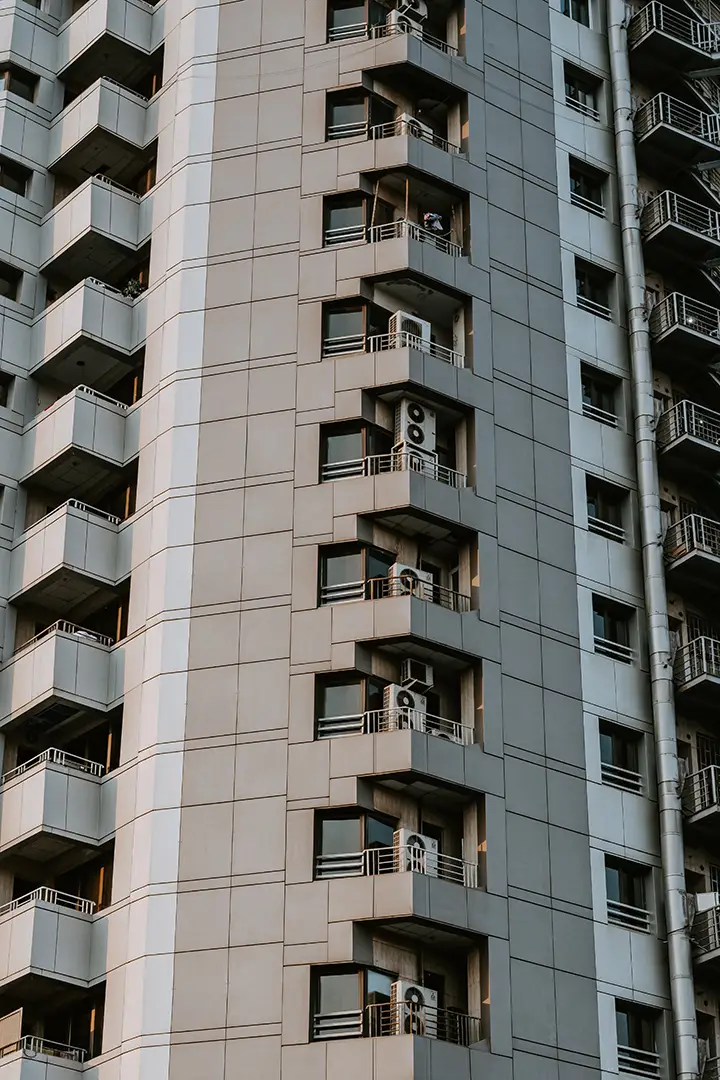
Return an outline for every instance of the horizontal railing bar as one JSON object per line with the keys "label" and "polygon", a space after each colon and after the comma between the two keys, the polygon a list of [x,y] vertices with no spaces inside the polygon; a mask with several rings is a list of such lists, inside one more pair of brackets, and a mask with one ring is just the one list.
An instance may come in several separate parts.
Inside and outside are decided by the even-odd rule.
{"label": "horizontal railing bar", "polygon": [[454,488],[465,488],[467,479],[465,474],[441,464],[431,459],[406,451],[394,451],[381,455],[370,455],[364,458],[322,464],[321,481],[329,481],[359,476],[369,476],[398,471],[406,471],[417,472]]}
{"label": "horizontal railing bar", "polygon": [[27,761],[0,776],[0,785],[4,784],[28,771],[37,765],[46,762],[62,766],[99,777],[105,774],[105,766],[97,762],[77,756],[56,748],[49,748]]}
{"label": "horizontal railing bar", "polygon": [[0,916],[16,911],[28,904],[39,901],[52,906],[66,908],[78,911],[83,914],[93,915],[95,908],[95,902],[75,895],[65,893],[49,887],[42,886],[18,898],[0,906]]}
{"label": "horizontal railing bar", "polygon": [[14,656],[55,632],[60,632],[93,640],[102,645],[109,646],[114,644],[114,639],[110,636],[99,633],[63,620],[59,620],[40,632],[17,648]]}

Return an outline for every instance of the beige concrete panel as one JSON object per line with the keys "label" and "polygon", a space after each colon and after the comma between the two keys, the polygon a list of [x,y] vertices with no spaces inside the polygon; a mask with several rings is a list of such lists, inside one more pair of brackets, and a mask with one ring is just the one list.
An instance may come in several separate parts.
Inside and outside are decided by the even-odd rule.
{"label": "beige concrete panel", "polygon": [[247,743],[237,746],[235,752],[235,799],[258,798],[286,794],[287,784],[287,743],[283,740],[271,740],[262,742]]}
{"label": "beige concrete panel", "polygon": [[[338,173],[338,144],[333,145],[308,153],[304,153],[302,159],[302,195],[336,192]],[[323,137],[324,125],[324,105],[321,105],[320,131],[313,134]],[[306,141],[310,142],[310,132],[308,132]]]}
{"label": "beige concrete panel", "polygon": [[315,684],[315,677],[311,674],[293,675],[290,680],[290,741],[295,742],[313,741],[314,736]]}
{"label": "beige concrete panel", "polygon": [[251,304],[234,304],[230,306],[208,309],[205,314],[203,363],[205,367],[229,364],[247,360],[250,356],[250,338]]}
{"label": "beige concrete panel", "polygon": [[221,99],[231,99],[250,94],[257,94],[259,87],[260,57],[257,51],[245,51],[245,55],[228,58],[222,57],[218,65],[216,75],[216,98]]}
{"label": "beige concrete panel", "polygon": [[247,800],[234,804],[234,815],[232,869],[234,874],[251,874],[282,870],[285,862],[285,824],[286,800],[283,796],[256,800]]}
{"label": "beige concrete panel", "polygon": [[[225,158],[217,157],[213,160],[211,195],[213,201],[230,199],[253,195],[255,191],[256,167],[256,155],[254,151],[246,153],[233,155]],[[208,295],[215,291],[210,286],[210,280],[208,276]]]}
{"label": "beige concrete panel", "polygon": [[281,944],[262,944],[257,945],[233,947],[229,953],[229,983],[227,1018],[227,1026],[234,1026],[279,1023],[282,1018],[283,950]]}
{"label": "beige concrete panel", "polygon": [[411,914],[413,909],[413,883],[414,875],[410,873],[391,874],[377,875],[373,877],[374,887],[374,914],[376,918],[401,915]]}
{"label": "beige concrete panel", "polygon": [[300,232],[300,187],[285,189],[257,195],[255,201],[255,222],[254,245],[257,250],[265,247],[294,244],[299,242]]}
{"label": "beige concrete panel", "polygon": [[247,422],[245,418],[237,418],[204,425],[199,442],[197,478],[199,483],[218,483],[222,481],[238,479],[244,475],[245,463],[245,452],[247,433]]}
{"label": "beige concrete panel", "polygon": [[[309,1031],[310,993],[310,968],[303,965],[294,967],[286,967],[284,973],[283,1015],[282,1022],[282,1036],[283,1044],[296,1042],[307,1044]],[[315,1048],[321,1049],[321,1053],[308,1054],[304,1058],[305,1064],[323,1067],[323,1072],[309,1074],[308,1079],[324,1075],[325,1046],[321,1043],[310,1044]],[[286,1058],[283,1054],[283,1076],[285,1077]],[[310,1050],[305,1045],[304,1050]]]}
{"label": "beige concrete panel", "polygon": [[292,637],[291,664],[329,663],[331,656],[331,609],[327,607],[314,610],[294,612],[292,618]]}
{"label": "beige concrete panel", "polygon": [[[303,609],[316,609],[318,596],[317,548],[314,544],[295,548],[292,553],[293,571],[292,605],[294,612]],[[307,512],[316,500],[307,498],[308,492],[313,489],[307,489],[299,495],[298,502],[304,504]]]}
{"label": "beige concrete panel", "polygon": [[255,190],[259,193],[292,187],[299,187],[301,180],[302,151],[299,145],[285,148],[269,150],[259,150],[257,156],[257,165]]}
{"label": "beige concrete panel", "polygon": [[[295,477],[295,486],[318,485],[319,477],[320,453],[320,424],[305,424],[296,428]],[[320,364],[315,365],[304,365],[298,368],[298,373],[307,370],[314,371],[326,365]],[[324,490],[332,491],[331,485]]]}
{"label": "beige concrete panel", "polygon": [[337,256],[335,250],[331,248],[322,252],[303,256],[300,261],[299,296],[300,300],[334,298],[336,294],[336,266]]}
{"label": "beige concrete panel", "polygon": [[300,84],[279,89],[265,90],[260,94],[259,111],[259,144],[272,143],[301,137],[302,131],[302,115],[303,93]]}
{"label": "beige concrete panel", "polygon": [[230,946],[252,945],[276,942],[282,942],[283,936],[285,892],[282,882],[265,884],[247,885],[231,889],[230,906]]}
{"label": "beige concrete panel", "polygon": [[175,954],[174,967],[173,1002],[173,1030],[178,1031],[194,1031],[205,1028],[223,1028],[226,1023],[228,992],[228,950],[218,949]]}
{"label": "beige concrete panel", "polygon": [[248,410],[249,377],[247,372],[230,372],[205,375],[202,381],[202,390],[200,420],[205,422],[230,419],[245,416]]}
{"label": "beige concrete panel", "polygon": [[250,251],[253,247],[254,211],[254,200],[251,195],[217,202],[213,204],[210,220],[208,253],[210,257],[220,255]]}
{"label": "beige concrete panel", "polygon": [[374,910],[373,877],[358,877],[356,878],[337,879],[329,881],[328,918],[330,922],[337,922],[372,918]]}
{"label": "beige concrete panel", "polygon": [[298,305],[298,364],[314,364],[322,361],[321,350],[322,326],[322,304],[318,301],[306,301]]}
{"label": "beige concrete panel", "polygon": [[295,800],[329,797],[329,740],[290,745],[288,749],[288,798]]}
{"label": "beige concrete panel", "polygon": [[210,1041],[204,1040],[200,1042],[180,1044],[175,1043],[170,1046],[169,1080],[198,1080],[198,1077],[225,1077],[226,1045],[223,1041],[217,1040]]}
{"label": "beige concrete panel", "polygon": [[206,805],[183,807],[181,814],[179,862],[179,879],[192,880],[228,876],[231,869],[231,858],[233,843],[233,806],[229,802]]}
{"label": "beige concrete panel", "polygon": [[251,610],[242,612],[240,624],[240,659],[242,663],[278,659],[289,656],[290,647],[290,609],[286,607],[277,607]]}
{"label": "beige concrete panel", "polygon": [[373,1043],[378,1040],[361,1039],[352,1041],[346,1040],[328,1043],[327,1058],[327,1077],[345,1080],[372,1080],[374,1073],[374,1066]]}
{"label": "beige concrete panel", "polygon": [[298,411],[315,411],[322,408],[334,408],[334,365],[330,363],[321,363],[316,365],[306,365],[298,368],[297,403]]}
{"label": "beige concrete panel", "polygon": [[250,370],[249,378],[248,412],[252,414],[262,414],[294,409],[296,401],[296,373],[297,369],[295,364],[283,364],[270,367],[258,367]]}
{"label": "beige concrete panel", "polygon": [[234,613],[211,615],[192,618],[190,626],[189,668],[222,667],[230,664],[237,663],[241,637],[240,616],[238,612]]}
{"label": "beige concrete panel", "polygon": [[251,94],[241,97],[236,97],[217,101],[215,107],[214,142],[216,151],[225,151],[243,147],[255,146],[258,138],[258,122],[259,94]]}
{"label": "beige concrete panel", "polygon": [[305,3],[301,0],[263,0],[262,36],[261,40],[263,44],[278,42],[304,37]]}
{"label": "beige concrete panel", "polygon": [[294,412],[289,411],[247,417],[247,450],[246,475],[250,477],[291,471],[293,467],[295,434]]}
{"label": "beige concrete panel", "polygon": [[233,799],[235,767],[233,757],[225,746],[209,748],[186,750],[183,765],[182,802],[184,806],[230,801]]}
{"label": "beige concrete panel", "polygon": [[355,958],[355,944],[354,925],[351,920],[330,923],[328,927],[328,938],[327,961],[333,963],[345,963]]}
{"label": "beige concrete panel", "polygon": [[328,882],[314,881],[306,884],[294,884],[286,886],[285,909],[285,933],[284,940],[286,945],[301,944],[315,942],[325,942],[327,938],[328,910]]}
{"label": "beige concrete panel", "polygon": [[253,272],[252,295],[254,301],[259,301],[296,295],[298,290],[299,270],[299,255],[296,251],[278,254],[257,256],[253,259]]}
{"label": "beige concrete panel", "polygon": [[314,810],[298,810],[289,812],[287,819],[287,852],[286,883],[307,882],[313,881],[314,837]]}
{"label": "beige concrete panel", "polygon": [[288,723],[288,703],[289,687],[288,683],[289,663],[287,659],[252,663],[245,663],[239,666],[237,732],[255,732],[286,727]]}
{"label": "beige concrete panel", "polygon": [[177,901],[175,948],[178,952],[198,950],[226,949],[230,942],[230,888],[217,889],[178,893]]}
{"label": "beige concrete panel", "polygon": [[233,664],[226,667],[189,671],[187,681],[187,706],[185,735],[187,739],[230,734],[235,732],[238,703],[238,668]]}
{"label": "beige concrete panel", "polygon": [[358,782],[357,777],[352,777],[330,778],[330,790],[329,801],[331,806],[346,806],[355,805],[358,801]]}
{"label": "beige concrete panel", "polygon": [[[335,387],[338,395],[343,391],[359,389],[372,385],[376,382],[374,354],[369,353],[346,357],[333,362],[335,370]],[[341,416],[349,416],[347,409],[343,409]]]}
{"label": "beige concrete panel", "polygon": [[371,737],[363,735],[329,740],[331,744],[330,773],[331,777],[339,777],[353,775],[370,775],[374,770],[373,742]]}
{"label": "beige concrete panel", "polygon": [[395,1038],[383,1038],[374,1040],[375,1070],[375,1076],[390,1076],[395,1080],[414,1080],[415,1074],[414,1047],[415,1041],[414,1037],[399,1037]]}
{"label": "beige concrete panel", "polygon": [[253,44],[259,44],[261,35],[262,5],[261,0],[223,0],[220,9],[219,31],[217,48],[219,52],[229,52],[247,48]]}
{"label": "beige concrete panel", "polygon": [[195,540],[199,544],[208,541],[231,539],[242,535],[245,500],[245,491],[239,488],[228,490],[202,493],[197,496],[196,505]]}
{"label": "beige concrete panel", "polygon": [[236,602],[241,598],[241,582],[244,556],[243,551],[243,539],[235,539],[195,544],[193,556],[193,574],[192,601],[193,605],[209,605]]}
{"label": "beige concrete panel", "polygon": [[286,482],[274,482],[248,488],[245,493],[245,506],[244,535],[249,536],[256,534],[290,530],[292,528],[294,495],[292,481]]}
{"label": "beige concrete panel", "polygon": [[361,602],[359,603],[337,604],[332,607],[332,642],[364,640],[374,635],[373,602]]}
{"label": "beige concrete panel", "polygon": [[[293,529],[295,538],[315,536],[330,540],[333,530],[333,492],[330,483],[315,487],[305,487],[300,490],[296,499]],[[307,590],[303,589],[304,600],[300,603],[299,594],[293,593],[293,608],[314,606],[317,600],[317,577],[316,572],[312,580],[312,589],[313,601],[307,603]],[[312,558],[313,566],[317,566],[317,556],[313,554]],[[302,586],[306,584],[304,580],[299,584]],[[299,583],[294,579],[294,587]]]}
{"label": "beige concrete panel", "polygon": [[296,353],[298,338],[297,332],[298,314],[296,296],[285,296],[278,299],[261,301],[256,299],[252,305],[252,320],[250,337],[249,356],[250,360]]}
{"label": "beige concrete panel", "polygon": [[340,517],[365,512],[374,508],[375,477],[369,476],[333,482],[334,502],[334,517]]}
{"label": "beige concrete panel", "polygon": [[[242,1076],[251,1077],[255,1080],[281,1080],[281,1041],[279,1036],[268,1036],[260,1038],[231,1039],[225,1044],[226,1052],[226,1063],[225,1080],[237,1080]],[[204,1073],[209,1078],[216,1074]],[[202,1074],[197,1072],[195,1080]]]}
{"label": "beige concrete panel", "polygon": [[289,595],[291,590],[292,548],[292,534],[288,532],[246,537],[244,542],[242,585],[242,598],[248,600]]}
{"label": "beige concrete panel", "polygon": [[316,195],[303,197],[300,202],[300,244],[301,252],[316,250],[322,246],[323,238],[323,196]]}

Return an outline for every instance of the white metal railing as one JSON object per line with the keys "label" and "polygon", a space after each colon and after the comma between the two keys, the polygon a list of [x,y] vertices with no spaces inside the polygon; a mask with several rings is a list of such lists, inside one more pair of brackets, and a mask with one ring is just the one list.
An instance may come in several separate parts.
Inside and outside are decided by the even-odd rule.
{"label": "white metal railing", "polygon": [[354,121],[329,124],[327,128],[327,137],[329,140],[362,136],[366,136],[368,132],[368,125],[366,120]]}
{"label": "white metal railing", "polygon": [[633,663],[635,656],[632,648],[623,644],[595,635],[594,640],[594,649],[596,653],[603,655],[615,660],[628,664]]}
{"label": "white metal railing", "polygon": [[647,236],[666,224],[671,223],[713,240],[720,240],[720,213],[674,192],[666,190],[649,201],[643,209],[641,217],[641,226],[643,233]]}
{"label": "white metal railing", "polygon": [[114,640],[111,636],[102,634],[74,624],[64,620],[58,620],[18,647],[15,651],[16,655],[20,652],[34,645],[43,639],[56,632],[60,632],[84,638],[105,646],[114,645]]}
{"label": "white metal railing", "polygon": [[461,246],[448,240],[443,236],[407,219],[400,219],[390,222],[370,227],[368,231],[369,243],[375,243],[397,238],[406,237],[433,246],[442,252],[453,257],[460,257],[462,253]]}
{"label": "white metal railing", "polygon": [[571,190],[570,197],[570,202],[574,205],[579,207],[599,217],[605,217],[605,208],[602,202],[597,202]]}
{"label": "white metal railing", "polygon": [[85,395],[113,405],[124,411],[128,410],[129,406],[121,402],[86,385],[80,385],[69,393],[81,393]]}
{"label": "white metal railing", "polygon": [[717,53],[720,49],[720,25],[699,21],[666,6],[656,0],[651,1],[631,21],[628,28],[628,42],[631,48],[637,46],[648,33],[657,30],[686,44],[711,54]]}
{"label": "white metal railing", "polygon": [[615,414],[583,401],[582,408],[583,415],[589,418],[609,426],[614,427],[618,427],[618,418]]}
{"label": "white metal railing", "polygon": [[600,113],[595,104],[594,98],[593,94],[571,84],[566,82],[565,87],[565,102],[566,106],[577,112],[581,113],[586,118],[598,121],[600,118]]}
{"label": "white metal railing", "polygon": [[341,26],[331,27],[328,30],[328,42],[338,42],[362,39],[368,38],[368,25],[365,21],[359,23],[349,23]]}
{"label": "white metal railing", "polygon": [[603,761],[601,764],[601,779],[603,784],[614,787],[637,794],[642,792],[642,776],[637,770],[631,770]]}
{"label": "white metal railing", "polygon": [[682,519],[671,527],[667,532],[664,543],[665,556],[671,562],[681,558],[693,552],[701,552],[720,558],[720,522],[709,519],[695,514],[691,514]]}
{"label": "white metal railing", "polygon": [[375,352],[401,348],[413,348],[458,367],[464,367],[464,357],[462,353],[405,331],[400,331],[395,333],[380,335],[372,335],[369,340],[369,351]]}
{"label": "white metal railing", "polygon": [[464,367],[464,357],[461,353],[406,331],[368,336],[363,334],[347,335],[323,339],[323,357],[329,357],[366,351],[377,352],[402,348],[413,348],[458,367]]}
{"label": "white metal railing", "polygon": [[720,802],[720,766],[711,765],[685,777],[682,786],[682,802],[684,811],[690,816],[713,808],[717,809]]}
{"label": "white metal railing", "polygon": [[632,1047],[618,1045],[617,1049],[618,1059],[618,1072],[644,1077],[648,1080],[659,1080],[661,1073],[661,1058],[656,1052],[643,1050]]}
{"label": "white metal railing", "polygon": [[0,1058],[19,1052],[32,1057],[39,1055],[63,1059],[79,1063],[85,1062],[86,1050],[82,1048],[56,1042],[35,1036],[27,1035],[14,1042],[0,1048]]}
{"label": "white metal railing", "polygon": [[324,606],[340,603],[354,602],[370,599],[374,600],[391,597],[411,596],[423,601],[436,604],[452,611],[462,613],[470,611],[470,597],[436,583],[429,583],[418,579],[377,577],[366,580],[322,586],[320,592],[320,605]]}
{"label": "white metal railing", "polygon": [[692,74],[685,76],[686,84],[690,85],[704,100],[709,107],[712,113],[720,113],[720,86],[713,76],[701,76]]}
{"label": "white metal railing", "polygon": [[710,305],[674,291],[653,307],[649,321],[650,335],[657,338],[670,331],[680,327],[706,337],[711,338],[720,343],[720,310]]}
{"label": "white metal railing", "polygon": [[458,50],[443,40],[427,32],[421,27],[408,22],[396,24],[380,24],[372,27],[371,36],[377,38],[399,35],[408,35],[416,37],[447,55],[458,56]]}
{"label": "white metal railing", "polygon": [[0,778],[0,786],[34,768],[38,765],[46,762],[99,777],[103,776],[105,772],[105,765],[78,756],[56,748],[49,748],[20,765],[5,773]]}
{"label": "white metal railing", "polygon": [[313,1015],[312,1032],[313,1040],[326,1040],[336,1038],[363,1037],[364,1033],[364,1009],[318,1014]]}
{"label": "white metal railing", "polygon": [[102,80],[121,89],[132,96],[137,98],[146,103],[150,100],[147,96],[142,94],[135,90],[129,88],[113,78],[106,76],[102,76]]}
{"label": "white metal railing", "polygon": [[332,481],[360,476],[371,476],[400,471],[416,472],[457,489],[466,487],[466,474],[440,464],[436,461],[408,451],[393,451],[387,454],[367,456],[363,458],[340,462],[324,463],[321,469],[321,482]]}
{"label": "white metal railing", "polygon": [[466,1015],[457,1010],[440,1008],[412,1002],[403,1001],[375,1004],[367,1007],[367,1028],[369,1037],[379,1037],[408,1034],[430,1037],[464,1046],[469,1046],[480,1041],[482,1037],[482,1026],[479,1018]]}
{"label": "white metal railing", "polygon": [[371,734],[402,730],[414,730],[445,739],[461,745],[471,745],[474,741],[474,732],[472,728],[453,720],[412,709],[392,709],[370,710],[363,713],[340,716],[318,717],[316,723],[316,734],[318,739],[364,734]]}
{"label": "white metal railing", "polygon": [[94,507],[75,499],[70,499],[45,514],[24,531],[28,532],[42,522],[46,522],[49,517],[60,514],[68,509],[74,509],[87,514],[101,518],[111,524],[116,525],[121,524],[121,518]]}
{"label": "white metal railing", "polygon": [[0,916],[14,912],[28,904],[39,901],[55,907],[70,909],[86,915],[93,915],[95,908],[95,902],[81,897],[65,893],[49,887],[40,887],[18,898],[0,906]]}
{"label": "white metal railing", "polygon": [[652,925],[652,916],[648,910],[635,906],[608,899],[607,904],[607,912],[608,922],[626,929],[643,932],[650,932]]}
{"label": "white metal railing", "polygon": [[692,920],[690,937],[696,952],[702,954],[720,949],[720,907],[716,906],[696,912]]}
{"label": "white metal railing", "polygon": [[131,197],[138,202],[141,201],[142,196],[135,191],[119,183],[115,180],[101,173],[95,173],[92,179],[102,183]]}
{"label": "white metal railing", "polygon": [[354,225],[341,226],[324,230],[324,242],[325,246],[330,246],[353,243],[365,243],[367,239],[366,232],[367,232],[365,224],[358,224]]}
{"label": "white metal railing", "polygon": [[408,845],[380,848],[370,848],[357,852],[317,855],[315,861],[315,878],[320,879],[357,876],[368,876],[392,873],[412,872],[449,881],[471,888],[478,888],[477,865],[456,857],[430,852],[417,846]]}
{"label": "white metal railing", "polygon": [[398,136],[410,136],[430,144],[450,154],[458,155],[462,153],[462,149],[441,137],[421,121],[413,119],[398,118],[392,121],[382,124],[373,126],[370,130],[370,137],[374,139],[388,138]]}
{"label": "white metal railing", "polygon": [[657,423],[657,438],[659,449],[664,449],[671,443],[684,436],[688,436],[720,449],[720,413],[714,411],[688,400],[684,400],[662,413]]}
{"label": "white metal railing", "polygon": [[639,108],[635,116],[635,130],[638,138],[644,138],[659,125],[664,124],[693,137],[715,145],[720,144],[720,119],[718,115],[705,112],[665,93],[659,93]]}
{"label": "white metal railing", "polygon": [[720,5],[714,0],[689,0],[690,4],[705,22],[714,23],[720,22]]}
{"label": "white metal railing", "polygon": [[705,636],[700,636],[693,639],[677,651],[674,662],[674,675],[677,687],[681,688],[699,678],[707,677],[720,680],[720,640]]}
{"label": "white metal railing", "polygon": [[612,310],[608,305],[594,300],[579,293],[576,294],[576,302],[578,307],[590,313],[606,320],[612,320]]}
{"label": "white metal railing", "polygon": [[588,516],[588,530],[605,538],[623,543],[626,538],[625,529],[602,519],[592,516]]}

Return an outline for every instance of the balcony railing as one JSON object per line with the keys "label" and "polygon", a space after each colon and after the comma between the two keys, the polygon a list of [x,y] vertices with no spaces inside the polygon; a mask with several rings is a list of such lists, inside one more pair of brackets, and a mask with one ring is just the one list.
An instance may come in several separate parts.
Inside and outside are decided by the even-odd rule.
{"label": "balcony railing", "polygon": [[427,44],[450,56],[458,56],[458,50],[443,40],[426,32],[422,27],[406,22],[398,24],[381,24],[372,27],[372,38],[379,38],[398,35],[409,35],[417,37]]}
{"label": "balcony railing", "polygon": [[718,808],[720,793],[720,767],[711,765],[685,777],[682,787],[682,802],[684,811],[691,816],[713,808]]}
{"label": "balcony railing", "polygon": [[434,1038],[464,1046],[479,1042],[482,1037],[481,1019],[466,1015],[458,1011],[407,1002],[387,1002],[368,1006],[364,1009],[324,1014],[316,1014],[313,1018],[313,1038],[317,1040],[358,1037],[380,1037],[409,1034]]}
{"label": "balcony railing", "polygon": [[688,400],[684,400],[660,415],[657,426],[657,436],[658,446],[661,450],[671,443],[684,436],[689,436],[720,449],[720,414]]}
{"label": "balcony railing", "polygon": [[671,223],[713,240],[720,240],[720,213],[672,191],[664,191],[646,204],[641,214],[641,227],[644,235],[647,236],[664,225]]}
{"label": "balcony railing", "polygon": [[702,954],[720,949],[720,907],[716,906],[696,913],[692,921],[690,933],[691,940],[697,952]]}
{"label": "balcony railing", "polygon": [[638,794],[642,792],[642,776],[637,770],[631,770],[603,761],[601,764],[601,779],[603,784],[621,789],[630,792]]}
{"label": "balcony railing", "polygon": [[608,899],[607,904],[608,923],[630,930],[649,933],[652,925],[652,917],[649,911],[636,906],[622,903],[618,901]]}
{"label": "balcony railing", "polygon": [[705,636],[701,636],[694,639],[677,651],[674,663],[674,675],[677,687],[681,688],[696,679],[702,677],[708,677],[720,679],[720,640]]}
{"label": "balcony railing", "polygon": [[350,23],[339,26],[329,28],[328,33],[328,42],[340,42],[367,39],[369,35],[369,27],[367,22],[360,22],[358,23]]}
{"label": "balcony railing", "polygon": [[621,662],[628,664],[633,663],[635,657],[634,650],[630,647],[624,644],[595,635],[594,640],[594,646],[595,652]]}
{"label": "balcony railing", "polygon": [[654,306],[650,315],[649,328],[652,336],[659,337],[669,331],[680,327],[715,340],[720,348],[720,310],[710,305],[679,293],[674,292]]}
{"label": "balcony railing", "polygon": [[68,509],[74,509],[92,516],[99,517],[111,524],[116,525],[121,524],[122,519],[118,516],[107,513],[107,512],[75,499],[70,499],[49,511],[36,521],[25,532],[29,530],[53,515],[66,511]]}
{"label": "balcony railing", "polygon": [[617,1049],[618,1057],[618,1072],[644,1077],[648,1080],[659,1080],[661,1073],[661,1058],[656,1052],[643,1050],[632,1047],[618,1045]]}
{"label": "balcony railing", "polygon": [[665,557],[671,562],[679,559],[693,552],[702,552],[713,556],[720,557],[720,522],[709,519],[693,514],[684,518],[669,529],[664,542]]}
{"label": "balcony railing", "polygon": [[395,238],[408,237],[418,242],[428,244],[453,257],[460,257],[463,253],[459,245],[448,240],[443,236],[407,219],[401,219],[394,221],[370,227],[368,231],[368,239],[370,243],[376,243]]}
{"label": "balcony railing", "polygon": [[38,901],[57,907],[73,910],[86,915],[93,915],[95,908],[95,902],[73,895],[57,891],[56,889],[45,887],[40,887],[10,902],[0,906],[0,916],[13,912],[23,907],[27,904]]}
{"label": "balcony railing", "polygon": [[395,709],[372,710],[360,714],[317,718],[316,731],[318,739],[403,730],[416,730],[463,745],[471,745],[474,741],[473,729],[458,722],[430,714],[404,708]]}
{"label": "balcony railing", "polygon": [[452,856],[431,852],[416,846],[395,846],[383,848],[371,848],[358,852],[316,856],[315,875],[318,879],[410,872],[417,873],[473,888],[478,888],[477,865]]}
{"label": "balcony railing", "polygon": [[717,115],[705,112],[665,93],[659,93],[638,109],[635,118],[635,131],[638,138],[646,136],[658,125],[665,124],[683,133],[714,145],[720,144],[720,121]]}
{"label": "balcony railing", "polygon": [[701,22],[664,5],[654,0],[648,4],[631,21],[628,28],[628,43],[632,49],[651,31],[659,31],[681,42],[711,54],[720,52],[720,27],[711,23]]}
{"label": "balcony railing", "polygon": [[374,600],[391,597],[413,596],[423,601],[435,604],[455,612],[464,613],[470,611],[470,597],[438,584],[430,583],[415,579],[378,577],[364,581],[352,582],[322,586],[320,593],[320,606],[342,603],[355,602],[370,599]]}
{"label": "balcony railing", "polygon": [[720,1058],[716,1057],[706,1057],[704,1065],[701,1069],[701,1074],[702,1080],[720,1080]]}
{"label": "balcony railing", "polygon": [[618,427],[618,419],[617,415],[601,408],[584,401],[582,405],[582,411],[584,416],[611,427]]}
{"label": "balcony railing", "polygon": [[387,454],[374,455],[342,462],[327,463],[322,465],[321,478],[323,482],[332,481],[361,476],[372,476],[401,471],[417,472],[454,488],[464,488],[466,484],[466,475],[432,460],[410,452],[402,451],[393,451]]}
{"label": "balcony railing", "polygon": [[464,367],[464,355],[459,352],[405,331],[379,335],[375,334],[368,336],[362,334],[325,338],[323,342],[323,356],[325,357],[369,351],[374,352],[406,348],[413,348],[457,367]]}
{"label": "balcony railing", "polygon": [[85,1062],[87,1050],[56,1042],[35,1036],[27,1035],[14,1042],[0,1048],[0,1058],[19,1052],[31,1057],[42,1055],[49,1057],[59,1058],[79,1063]]}
{"label": "balcony railing", "polygon": [[20,765],[5,773],[0,778],[0,786],[34,768],[38,765],[46,762],[99,777],[103,776],[105,772],[105,766],[97,762],[77,756],[56,748],[49,748]]}
{"label": "balcony railing", "polygon": [[570,196],[570,203],[593,214],[600,217],[605,217],[605,208],[603,203],[586,197],[571,189]]}
{"label": "balcony railing", "polygon": [[588,530],[605,538],[622,543],[625,541],[626,535],[624,528],[602,519],[592,516],[588,516]]}
{"label": "balcony railing", "polygon": [[608,305],[581,294],[577,292],[576,297],[577,306],[581,309],[608,321],[612,319],[612,310]]}
{"label": "balcony railing", "polygon": [[55,632],[60,632],[91,640],[105,646],[110,646],[114,644],[114,639],[110,636],[99,633],[63,620],[59,620],[49,626],[24,643],[16,650],[15,655],[37,643]]}
{"label": "balcony railing", "polygon": [[578,88],[566,84],[565,102],[566,106],[575,111],[581,113],[584,117],[598,121],[600,118],[600,113],[595,104],[594,95],[588,93]]}
{"label": "balcony railing", "polygon": [[398,118],[392,121],[370,127],[370,137],[374,139],[387,138],[398,136],[410,136],[430,144],[450,154],[457,155],[462,153],[461,148],[438,135],[427,126],[420,121],[413,119]]}

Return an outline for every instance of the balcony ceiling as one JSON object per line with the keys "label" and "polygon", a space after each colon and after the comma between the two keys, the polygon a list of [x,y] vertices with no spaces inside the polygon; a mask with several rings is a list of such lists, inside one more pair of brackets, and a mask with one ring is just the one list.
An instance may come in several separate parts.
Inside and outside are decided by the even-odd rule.
{"label": "balcony ceiling", "polygon": [[128,185],[139,175],[151,156],[150,151],[139,147],[120,138],[111,132],[96,126],[87,136],[69,149],[59,160],[54,163],[53,170],[70,178],[79,184],[96,174],[100,173],[119,183]]}
{"label": "balcony ceiling", "polygon": [[100,77],[110,78],[127,87],[137,86],[142,79],[152,70],[152,56],[148,53],[106,31],[58,73],[64,85],[80,92],[91,85]]}
{"label": "balcony ceiling", "polygon": [[51,379],[70,389],[83,384],[91,384],[94,390],[103,391],[109,389],[136,366],[134,358],[114,351],[99,341],[81,336],[72,340],[65,348],[43,362],[34,366],[33,374],[42,373],[42,377]]}
{"label": "balcony ceiling", "polygon": [[119,467],[100,457],[71,448],[50,461],[47,465],[33,473],[31,479],[32,485],[47,489],[60,495],[90,501],[90,496],[104,495],[104,490],[112,485],[119,473]]}
{"label": "balcony ceiling", "polygon": [[[87,277],[95,277],[110,285],[114,285],[126,278],[137,264],[141,262],[145,254],[143,250],[119,242],[114,237],[90,228],[79,236],[70,244],[44,264],[43,271],[53,278],[60,278],[75,283]],[[149,255],[149,244],[146,249]]]}
{"label": "balcony ceiling", "polygon": [[16,594],[15,601],[41,608],[45,611],[73,620],[72,612],[81,604],[86,615],[91,608],[101,608],[110,602],[115,594],[113,587],[89,575],[83,574],[68,566],[63,566],[35,583],[31,587]]}
{"label": "balcony ceiling", "polygon": [[435,643],[431,646],[425,646],[420,642],[406,638],[401,638],[396,641],[383,640],[382,642],[373,642],[373,647],[379,647],[382,651],[400,659],[410,656],[423,661],[432,665],[438,665],[438,655],[440,654],[442,658],[440,665],[446,671],[465,671],[470,663],[477,663],[476,659],[470,660],[462,656],[459,649],[445,650]]}
{"label": "balcony ceiling", "polygon": [[[444,326],[452,326],[453,317],[460,304],[461,296],[439,291],[435,284],[418,276],[409,277],[406,272],[400,271],[397,275],[381,279],[375,279],[375,284],[388,292],[397,299],[397,310],[421,313],[419,317]],[[387,297],[382,302],[387,306]]]}
{"label": "balcony ceiling", "polygon": [[466,955],[471,948],[477,946],[479,938],[473,935],[457,930],[445,930],[436,923],[431,923],[418,919],[388,919],[372,924],[379,929],[398,937],[402,937],[414,943],[416,948],[420,942],[427,946],[439,947],[450,952]]}

